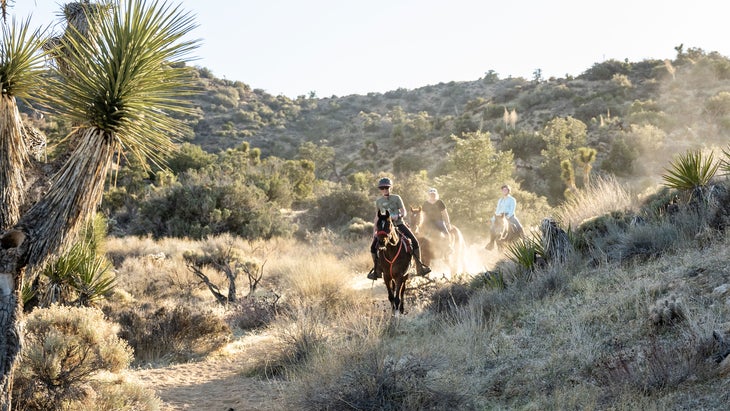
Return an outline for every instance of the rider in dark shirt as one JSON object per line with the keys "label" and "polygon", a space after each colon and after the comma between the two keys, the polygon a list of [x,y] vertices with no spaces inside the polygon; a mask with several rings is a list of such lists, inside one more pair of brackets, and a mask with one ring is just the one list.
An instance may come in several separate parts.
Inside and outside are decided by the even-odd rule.
{"label": "rider in dark shirt", "polygon": [[425,224],[441,233],[443,233],[447,239],[451,240],[451,227],[449,215],[445,204],[439,197],[438,191],[434,188],[430,188],[427,193],[427,201],[423,203],[422,210],[425,215]]}

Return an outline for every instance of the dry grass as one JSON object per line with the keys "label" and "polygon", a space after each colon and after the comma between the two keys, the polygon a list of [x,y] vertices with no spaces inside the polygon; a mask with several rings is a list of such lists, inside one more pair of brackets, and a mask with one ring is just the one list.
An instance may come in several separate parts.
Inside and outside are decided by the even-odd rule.
{"label": "dry grass", "polygon": [[[264,326],[272,341],[262,352],[240,367],[243,374],[288,381],[282,404],[295,409],[600,409],[668,409],[687,408],[722,409],[729,398],[717,356],[724,351],[712,335],[730,335],[730,305],[726,302],[729,292],[720,286],[730,283],[726,261],[730,243],[715,236],[713,242],[694,243],[678,233],[672,246],[666,243],[670,229],[663,225],[650,225],[622,234],[624,251],[646,240],[652,245],[653,259],[645,261],[638,252],[631,260],[583,262],[537,270],[530,279],[514,279],[494,289],[483,281],[411,282],[411,311],[405,317],[391,317],[382,282],[374,283],[372,291],[358,287],[370,263],[366,241],[344,242],[324,231],[306,241],[282,240],[236,246],[267,263],[260,291],[280,296],[274,315]],[[212,305],[213,297],[198,287],[185,293],[183,270],[174,283],[171,274],[181,269],[176,256],[185,249],[211,246],[180,240],[174,249],[141,240],[139,245],[127,243],[133,255],[124,258],[120,271],[131,278],[122,281],[147,298],[154,295],[179,304],[193,300]],[[165,250],[166,259],[150,263],[145,256]],[[598,210],[601,199],[592,199],[581,206]],[[590,217],[574,203],[573,215]],[[412,300],[417,295],[425,295],[432,304]],[[665,301],[675,303],[670,311],[662,314]],[[131,298],[142,298],[131,291]]]}
{"label": "dry grass", "polygon": [[579,190],[564,203],[556,212],[556,218],[565,227],[577,227],[585,220],[615,211],[623,211],[632,210],[637,207],[637,199],[619,182],[615,178],[607,177],[597,177],[590,185],[588,189],[583,190]]}

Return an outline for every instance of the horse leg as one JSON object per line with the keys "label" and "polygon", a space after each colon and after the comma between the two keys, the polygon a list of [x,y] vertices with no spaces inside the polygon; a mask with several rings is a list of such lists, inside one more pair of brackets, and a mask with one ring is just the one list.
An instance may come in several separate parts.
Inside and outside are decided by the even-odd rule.
{"label": "horse leg", "polygon": [[404,314],[404,301],[405,285],[405,281],[401,281],[399,282],[401,283],[397,284],[396,297],[396,307],[393,309],[397,308],[400,313],[400,314]]}
{"label": "horse leg", "polygon": [[397,305],[398,301],[396,293],[394,290],[395,285],[396,285],[394,280],[390,279],[389,281],[386,281],[386,287],[388,294],[388,299],[391,305],[391,307],[394,314],[398,306]]}

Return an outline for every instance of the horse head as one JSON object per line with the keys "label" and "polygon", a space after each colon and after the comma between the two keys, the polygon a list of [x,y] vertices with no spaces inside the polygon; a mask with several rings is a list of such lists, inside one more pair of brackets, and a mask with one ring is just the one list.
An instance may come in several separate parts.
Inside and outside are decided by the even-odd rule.
{"label": "horse head", "polygon": [[493,233],[498,236],[499,240],[505,240],[509,237],[510,231],[510,222],[508,218],[505,213],[495,215],[495,220],[493,229]]}
{"label": "horse head", "polygon": [[410,214],[408,215],[409,219],[409,224],[412,229],[414,233],[418,233],[421,226],[423,222],[423,211],[421,206],[415,207],[410,206]]}
{"label": "horse head", "polygon": [[376,236],[378,239],[378,245],[380,249],[384,249],[389,244],[397,244],[398,238],[395,229],[395,227],[390,217],[390,213],[386,209],[385,213],[378,212],[378,219],[376,223]]}

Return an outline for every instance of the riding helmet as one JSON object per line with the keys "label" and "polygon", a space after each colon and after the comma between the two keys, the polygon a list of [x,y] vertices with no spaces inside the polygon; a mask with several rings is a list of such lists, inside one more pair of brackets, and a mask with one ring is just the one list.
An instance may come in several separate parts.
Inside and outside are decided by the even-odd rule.
{"label": "riding helmet", "polygon": [[392,182],[390,178],[384,177],[386,178],[381,178],[378,182],[378,187],[390,187],[392,186]]}

